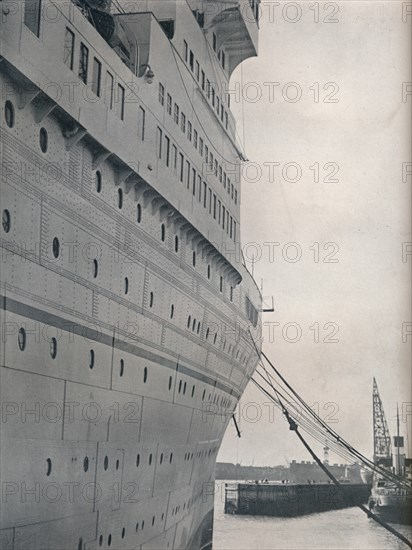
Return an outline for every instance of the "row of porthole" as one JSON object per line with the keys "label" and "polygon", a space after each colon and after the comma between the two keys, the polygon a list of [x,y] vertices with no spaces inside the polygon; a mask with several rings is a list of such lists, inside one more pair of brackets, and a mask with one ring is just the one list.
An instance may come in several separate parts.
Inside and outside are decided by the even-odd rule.
{"label": "row of porthole", "polygon": [[[112,543],[112,536],[113,535],[109,534],[107,540],[107,546],[110,547]],[[99,546],[101,547],[103,544],[104,538],[102,534],[99,537]],[[121,538],[124,539],[126,534],[126,530],[123,526],[121,533]],[[145,526],[145,521],[143,520],[140,525],[140,530],[143,531]],[[154,526],[156,518],[155,514],[153,517],[152,515],[151,525]],[[139,523],[136,523],[135,529],[136,533],[139,531]],[[162,513],[161,517],[161,521],[165,520],[164,519],[164,513]]]}
{"label": "row of porthole", "polygon": [[[15,111],[13,103],[9,99],[5,103],[5,119],[6,123],[9,128],[13,128],[15,124]],[[39,145],[42,152],[46,153],[48,149],[48,134],[47,130],[42,126],[39,131]]]}
{"label": "row of porthole", "polygon": [[[141,458],[140,453],[136,455],[136,467],[138,468],[141,464]],[[148,461],[148,465],[151,466],[153,462],[153,455],[151,452],[149,455]],[[163,464],[164,460],[164,455],[162,452],[159,458],[160,465],[161,464]],[[169,463],[171,464],[173,460],[173,452],[171,452],[169,458]]]}
{"label": "row of porthole", "polygon": [[[48,477],[51,475],[53,466],[51,458],[47,458],[46,461],[46,476]],[[85,456],[83,460],[83,469],[85,473],[88,471],[89,467],[89,457]]]}

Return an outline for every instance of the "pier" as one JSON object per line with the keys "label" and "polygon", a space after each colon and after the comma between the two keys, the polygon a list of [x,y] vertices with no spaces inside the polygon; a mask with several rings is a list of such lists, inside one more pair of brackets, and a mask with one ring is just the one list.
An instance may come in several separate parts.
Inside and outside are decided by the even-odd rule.
{"label": "pier", "polygon": [[366,484],[358,484],[348,483],[338,487],[333,484],[323,483],[298,484],[294,483],[287,484],[263,482],[264,483],[249,482],[245,483],[225,483],[225,513],[231,514],[275,516],[280,517],[290,517],[350,507],[366,503],[370,494],[371,486]]}

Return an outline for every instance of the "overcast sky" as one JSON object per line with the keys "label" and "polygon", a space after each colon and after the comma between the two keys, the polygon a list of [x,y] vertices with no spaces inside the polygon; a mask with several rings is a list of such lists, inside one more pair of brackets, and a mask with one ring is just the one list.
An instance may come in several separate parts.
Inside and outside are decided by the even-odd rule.
{"label": "overcast sky", "polygon": [[[412,256],[402,263],[402,243],[410,241],[410,191],[412,176],[402,182],[402,163],[411,161],[410,119],[412,95],[402,101],[403,82],[410,82],[410,26],[402,21],[402,2],[392,1],[342,1],[335,3],[318,3],[319,14],[309,8],[314,2],[284,3],[274,7],[272,21],[264,1],[258,58],[251,58],[237,69],[232,81],[243,81],[246,100],[233,104],[241,140],[244,134],[247,158],[261,167],[261,179],[242,183],[242,238],[246,257],[256,256],[255,279],[264,283],[263,294],[274,296],[275,312],[264,314],[264,351],[310,405],[317,403],[322,417],[338,421],[330,426],[372,458],[372,378],[376,376],[392,436],[395,432],[397,401],[401,409],[411,402],[411,337],[402,343],[402,324],[410,322],[410,275]],[[277,411],[273,422],[269,421],[268,407],[263,407],[261,420],[255,423],[244,418],[256,414],[252,405],[241,416],[242,439],[238,440],[230,423],[218,460],[252,464],[279,464],[292,459],[309,460],[310,458]],[[241,408],[252,402],[266,402],[250,384],[242,399]],[[253,165],[247,170],[248,180],[256,180],[257,169]],[[274,327],[272,342],[267,323],[280,323]],[[267,163],[279,162],[271,174]],[[339,20],[334,23],[323,22],[326,17]],[[338,342],[325,343],[328,336]],[[314,342],[317,326],[319,343]],[[281,243],[271,247],[262,243]],[[412,413],[407,427],[412,425]]]}

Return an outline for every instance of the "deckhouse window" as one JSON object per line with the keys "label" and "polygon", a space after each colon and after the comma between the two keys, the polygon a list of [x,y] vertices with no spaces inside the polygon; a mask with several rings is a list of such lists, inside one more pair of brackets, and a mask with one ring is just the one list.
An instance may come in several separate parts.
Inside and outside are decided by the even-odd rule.
{"label": "deckhouse window", "polygon": [[158,154],[158,158],[161,159],[162,157],[162,131],[160,127],[157,127],[157,142]]}
{"label": "deckhouse window", "polygon": [[111,110],[113,110],[114,102],[114,79],[113,75],[109,72],[107,70],[106,77],[106,97],[105,99],[106,103],[110,109]]}
{"label": "deckhouse window", "polygon": [[100,61],[96,58],[94,58],[93,65],[93,75],[92,90],[96,95],[96,96],[100,97],[101,91],[101,70],[102,66]]}
{"label": "deckhouse window", "polygon": [[65,65],[69,67],[70,70],[73,70],[74,62],[74,50],[75,36],[73,32],[67,27],[65,33],[64,56],[64,61]]}
{"label": "deckhouse window", "polygon": [[118,96],[119,106],[120,112],[119,110],[120,120],[124,120],[125,99],[125,88],[120,84],[118,84]]}
{"label": "deckhouse window", "polygon": [[87,85],[88,75],[89,50],[85,44],[81,43],[80,48],[79,68],[79,72],[78,74],[80,79]]}
{"label": "deckhouse window", "polygon": [[170,115],[172,115],[172,98],[170,94],[167,94],[167,113]]}
{"label": "deckhouse window", "polygon": [[192,50],[190,50],[189,59],[189,65],[192,72],[194,69],[194,54]]}
{"label": "deckhouse window", "polygon": [[174,120],[177,125],[179,124],[179,107],[175,102],[174,107]]}
{"label": "deckhouse window", "polygon": [[170,138],[167,136],[165,136],[165,162],[167,167],[169,166],[170,162]]}
{"label": "deckhouse window", "polygon": [[182,111],[181,116],[181,130],[184,134],[186,131],[186,117],[184,113]]}
{"label": "deckhouse window", "polygon": [[145,110],[140,106],[139,105],[138,120],[138,134],[139,138],[143,141],[145,140]]}
{"label": "deckhouse window", "polygon": [[40,27],[41,5],[41,0],[26,0],[24,10],[24,22],[27,27],[38,37],[40,33]]}
{"label": "deckhouse window", "polygon": [[160,82],[159,84],[159,90],[158,99],[160,104],[163,105],[164,105],[164,97],[165,91],[164,87]]}
{"label": "deckhouse window", "polygon": [[180,181],[183,182],[184,178],[184,155],[181,153],[179,153],[180,163]]}
{"label": "deckhouse window", "polygon": [[186,63],[188,60],[188,44],[184,39],[184,59]]}

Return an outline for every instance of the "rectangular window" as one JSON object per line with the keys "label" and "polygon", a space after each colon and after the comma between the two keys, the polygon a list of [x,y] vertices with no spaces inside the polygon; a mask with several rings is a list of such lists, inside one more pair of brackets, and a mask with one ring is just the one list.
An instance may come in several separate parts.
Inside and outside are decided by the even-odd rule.
{"label": "rectangular window", "polygon": [[207,97],[210,101],[211,86],[210,82],[211,81],[207,80],[207,87],[206,89],[207,93]]}
{"label": "rectangular window", "polygon": [[187,64],[188,58],[188,44],[184,39],[184,59]]}
{"label": "rectangular window", "polygon": [[228,193],[230,196],[230,189],[231,185],[229,177],[227,180],[227,185]]}
{"label": "rectangular window", "polygon": [[202,180],[200,175],[198,175],[198,199],[200,203],[202,199]]}
{"label": "rectangular window", "polygon": [[165,90],[164,86],[160,83],[159,82],[158,98],[159,102],[163,107],[164,103],[164,98]]}
{"label": "rectangular window", "polygon": [[165,162],[167,167],[169,167],[170,161],[170,138],[167,136],[165,136]]}
{"label": "rectangular window", "polygon": [[225,112],[225,128],[228,129],[228,114],[229,113]]}
{"label": "rectangular window", "polygon": [[223,204],[222,207],[222,228],[225,229],[225,220],[226,210]]}
{"label": "rectangular window", "polygon": [[234,198],[234,187],[232,183],[231,185],[231,197],[233,201]]}
{"label": "rectangular window", "polygon": [[162,147],[163,133],[160,127],[157,127],[157,140],[158,158],[161,159],[162,157]]}
{"label": "rectangular window", "polygon": [[212,105],[214,108],[215,104],[215,98],[216,96],[215,91],[215,90],[212,86]]}
{"label": "rectangular window", "polygon": [[183,182],[184,180],[184,157],[182,153],[179,153],[180,165],[180,181]]}
{"label": "rectangular window", "polygon": [[220,100],[219,96],[216,96],[216,110],[219,116],[220,108]]}
{"label": "rectangular window", "polygon": [[210,153],[209,158],[209,168],[212,173],[213,173],[214,157],[212,153]]}
{"label": "rectangular window", "polygon": [[173,169],[175,173],[177,170],[177,149],[176,145],[173,144],[172,149],[173,152],[172,153]]}
{"label": "rectangular window", "polygon": [[203,156],[204,142],[202,138],[199,138],[199,153],[202,158]]}
{"label": "rectangular window", "polygon": [[75,36],[73,32],[68,28],[66,28],[65,32],[64,55],[64,61],[65,65],[69,67],[70,70],[73,70],[74,64],[74,52]]}
{"label": "rectangular window", "polygon": [[203,205],[205,209],[207,205],[207,186],[206,182],[203,182]]}
{"label": "rectangular window", "polygon": [[234,193],[235,193],[234,197],[235,204],[237,204],[238,198],[238,193],[236,189],[235,189]]}
{"label": "rectangular window", "polygon": [[202,69],[201,74],[201,85],[203,92],[205,89],[205,73]]}
{"label": "rectangular window", "polygon": [[144,141],[145,137],[145,110],[140,106],[139,105],[138,118],[138,135],[141,140]]}
{"label": "rectangular window", "polygon": [[199,81],[200,77],[200,66],[197,60],[196,63],[196,71],[195,73],[197,81]]}
{"label": "rectangular window", "polygon": [[[27,27],[39,38],[40,30],[41,6],[41,0],[26,0],[24,10],[24,22]],[[4,10],[7,8],[5,6]]]}
{"label": "rectangular window", "polygon": [[174,120],[176,124],[179,124],[179,107],[175,102],[174,107]]}
{"label": "rectangular window", "polygon": [[168,92],[167,97],[167,113],[170,115],[172,115],[172,98],[170,94]]}
{"label": "rectangular window", "polygon": [[233,219],[231,215],[230,217],[230,238],[232,238],[233,234]]}
{"label": "rectangular window", "polygon": [[186,161],[186,173],[187,189],[191,188],[190,187],[191,171],[191,166],[189,161]]}
{"label": "rectangular window", "polygon": [[196,171],[193,167],[192,170],[192,193],[194,197],[196,194]]}
{"label": "rectangular window", "polygon": [[223,180],[223,171],[221,166],[219,166],[219,180],[221,184]]}
{"label": "rectangular window", "polygon": [[207,145],[205,145],[205,163],[208,164],[209,158],[209,150]]}
{"label": "rectangular window", "polygon": [[214,174],[217,178],[218,174],[218,162],[219,161],[215,160],[214,167]]}
{"label": "rectangular window", "polygon": [[93,75],[92,90],[98,98],[99,96],[100,98],[101,90],[101,71],[102,65],[100,61],[96,58],[94,58],[93,65]]}
{"label": "rectangular window", "polygon": [[226,61],[225,53],[226,52],[222,51],[221,58],[222,67],[225,69]]}
{"label": "rectangular window", "polygon": [[218,222],[220,226],[221,223],[221,202],[222,201],[218,200]]}
{"label": "rectangular window", "polygon": [[220,116],[222,123],[224,120],[224,112],[225,114],[223,103],[221,106]]}
{"label": "rectangular window", "polygon": [[211,214],[212,210],[212,192],[210,188],[209,189],[209,214]]}
{"label": "rectangular window", "polygon": [[213,33],[212,43],[213,45],[213,49],[216,53],[217,49],[217,38],[215,33]]}
{"label": "rectangular window", "polygon": [[187,137],[189,140],[190,142],[192,139],[192,124],[189,120],[187,123]]}
{"label": "rectangular window", "polygon": [[213,218],[216,219],[217,209],[217,199],[216,194],[213,194]]}
{"label": "rectangular window", "polygon": [[194,71],[194,54],[192,50],[190,50],[189,59],[189,65],[192,72]]}
{"label": "rectangular window", "polygon": [[226,173],[224,173],[223,181],[223,185],[224,189],[226,189],[226,185],[227,177]]}
{"label": "rectangular window", "polygon": [[184,113],[182,111],[181,116],[181,130],[184,134],[186,131],[186,117]]}
{"label": "rectangular window", "polygon": [[114,103],[114,79],[113,75],[109,72],[107,72],[106,75],[106,103],[111,111],[112,109],[113,111]]}
{"label": "rectangular window", "polygon": [[79,70],[78,75],[81,80],[86,84],[87,84],[88,76],[88,66],[89,50],[85,44],[81,43],[80,47]]}
{"label": "rectangular window", "polygon": [[233,221],[233,239],[235,243],[236,241],[236,223],[234,219]]}
{"label": "rectangular window", "polygon": [[120,111],[119,115],[121,120],[124,120],[125,100],[125,88],[120,84],[118,84],[118,98]]}
{"label": "rectangular window", "polygon": [[198,143],[198,133],[196,129],[194,129],[193,134],[193,144],[195,149],[197,149]]}

